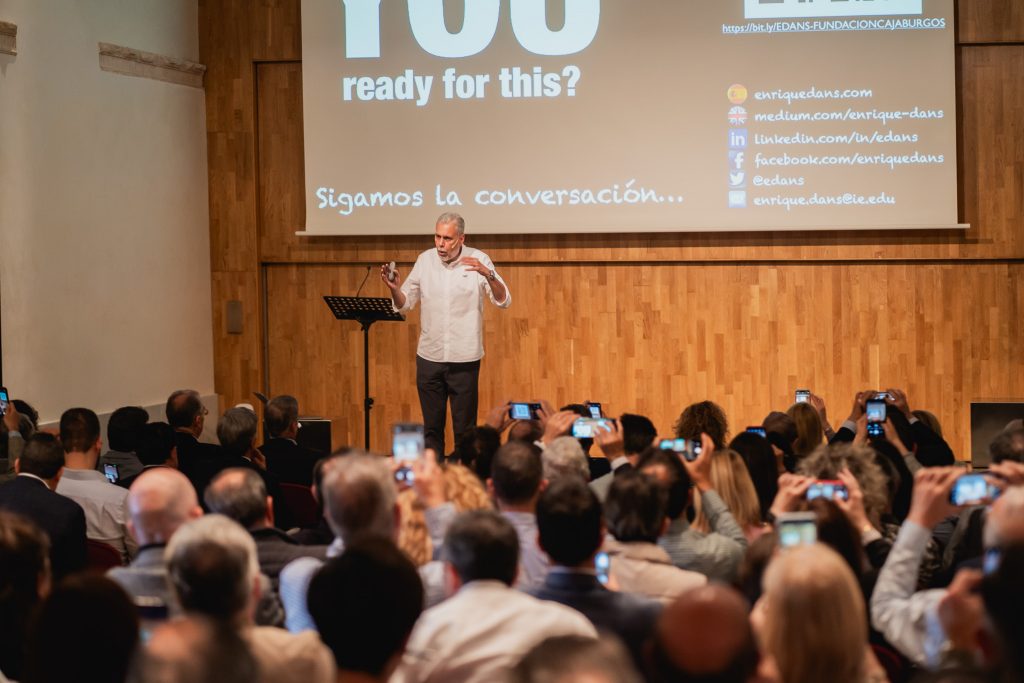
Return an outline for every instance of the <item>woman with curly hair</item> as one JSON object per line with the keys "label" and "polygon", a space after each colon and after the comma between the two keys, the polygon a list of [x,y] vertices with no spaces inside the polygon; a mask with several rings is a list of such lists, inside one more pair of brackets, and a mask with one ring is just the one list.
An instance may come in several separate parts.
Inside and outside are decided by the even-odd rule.
{"label": "woman with curly hair", "polygon": [[[399,493],[400,524],[398,540],[399,548],[418,566],[422,566],[434,559],[434,548],[427,527],[424,507],[412,489],[408,489]],[[458,513],[470,510],[493,509],[492,502],[480,481],[473,471],[462,465],[450,464],[443,471],[445,494],[446,499],[453,503]]]}
{"label": "woman with curly hair", "polygon": [[718,449],[724,448],[728,434],[728,422],[724,411],[716,404],[710,401],[704,401],[687,406],[683,411],[674,425],[675,437],[684,438],[699,441],[702,433],[707,433]]}

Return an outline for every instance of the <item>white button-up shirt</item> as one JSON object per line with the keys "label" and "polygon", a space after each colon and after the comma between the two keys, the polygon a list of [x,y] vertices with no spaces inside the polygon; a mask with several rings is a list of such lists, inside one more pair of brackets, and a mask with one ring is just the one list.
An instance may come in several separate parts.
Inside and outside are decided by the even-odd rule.
{"label": "white button-up shirt", "polygon": [[533,647],[549,637],[573,635],[592,638],[597,636],[593,624],[579,612],[558,603],[540,600],[493,580],[477,580],[464,585],[453,597],[423,612],[412,631],[401,663],[391,679],[391,683],[492,683],[505,680],[508,671]]}
{"label": "white button-up shirt", "polygon": [[108,482],[104,475],[94,470],[88,470],[65,468],[56,488],[56,492],[73,500],[84,509],[85,514],[88,538],[108,544],[120,551],[126,565],[137,553],[138,545],[127,529],[127,523],[129,516],[127,499],[128,490]]}
{"label": "white button-up shirt", "polygon": [[476,258],[488,269],[493,270],[493,263],[485,253],[463,244],[460,255],[450,264],[444,264],[434,248],[421,253],[401,288],[406,298],[405,304],[398,312],[411,311],[422,299],[421,332],[416,355],[426,360],[436,362],[473,362],[484,356],[482,330],[484,296],[501,309],[511,305],[511,293],[504,281],[498,276],[507,291],[504,301],[497,302],[486,277],[457,262],[464,257]]}

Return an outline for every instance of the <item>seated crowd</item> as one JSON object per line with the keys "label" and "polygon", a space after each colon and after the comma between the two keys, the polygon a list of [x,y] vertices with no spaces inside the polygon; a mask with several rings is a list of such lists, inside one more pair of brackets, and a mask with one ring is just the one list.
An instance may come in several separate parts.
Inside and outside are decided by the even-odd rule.
{"label": "seated crowd", "polygon": [[[574,404],[557,411],[542,401],[535,420],[511,420],[507,405],[496,407],[485,424],[459,436],[453,455],[426,453],[407,472],[390,458],[348,447],[327,455],[298,445],[298,401],[279,395],[265,405],[262,446],[258,415],[247,405],[229,409],[216,421],[217,444],[202,441],[207,412],[195,391],[175,391],[166,402],[166,421],[152,422],[144,408],[124,407],[110,414],[105,451],[99,418],[86,407],[64,411],[56,434],[41,430],[30,404],[14,400],[3,417],[0,492],[0,682],[131,681],[238,683],[244,681],[547,682],[713,682],[1024,681],[1024,674],[1024,427],[1015,420],[993,441],[982,493],[959,505],[952,494],[963,474],[932,413],[911,410],[904,391],[859,392],[848,418],[833,428],[819,396],[767,415],[761,427],[731,437],[725,412],[709,400],[685,407],[666,441],[644,415],[623,414],[584,440],[570,434],[586,407]],[[885,400],[888,419],[869,430],[867,404]]]}

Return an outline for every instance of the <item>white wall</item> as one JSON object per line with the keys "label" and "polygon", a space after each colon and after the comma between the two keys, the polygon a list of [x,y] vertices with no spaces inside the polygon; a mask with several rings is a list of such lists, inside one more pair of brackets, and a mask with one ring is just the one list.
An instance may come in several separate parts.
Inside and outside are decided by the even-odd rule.
{"label": "white wall", "polygon": [[99,71],[97,42],[107,42],[198,62],[198,0],[0,0],[0,19],[18,24],[17,56],[0,55],[0,314],[2,318],[3,379],[13,397],[24,397],[40,411],[41,422],[53,421],[68,407],[82,405],[104,413],[122,405],[159,405],[176,388],[194,388],[204,395],[213,393],[213,366],[204,95],[201,89]]}

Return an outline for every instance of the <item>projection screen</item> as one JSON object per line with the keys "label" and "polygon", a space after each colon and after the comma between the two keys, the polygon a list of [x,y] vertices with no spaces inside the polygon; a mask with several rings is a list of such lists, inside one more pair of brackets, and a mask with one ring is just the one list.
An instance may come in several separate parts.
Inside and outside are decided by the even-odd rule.
{"label": "projection screen", "polygon": [[463,213],[473,233],[545,233],[956,228],[957,217],[955,89],[953,0],[302,0],[302,36],[306,222],[305,235],[379,235],[423,233],[444,210]]}

